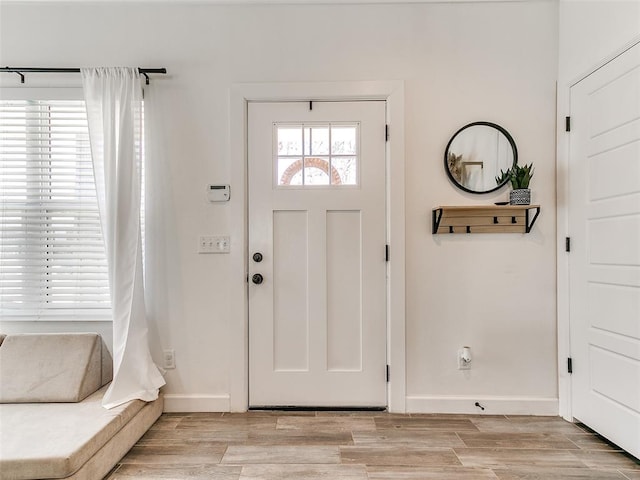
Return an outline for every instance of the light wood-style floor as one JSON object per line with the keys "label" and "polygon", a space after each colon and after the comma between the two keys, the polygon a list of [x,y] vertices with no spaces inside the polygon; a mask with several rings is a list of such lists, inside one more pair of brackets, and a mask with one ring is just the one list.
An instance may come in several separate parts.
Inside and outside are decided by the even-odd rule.
{"label": "light wood-style floor", "polygon": [[110,480],[151,479],[266,480],[276,479],[325,480],[388,480],[555,479],[640,480],[640,463],[585,428],[554,417],[465,415],[399,415],[380,412],[249,412],[241,414],[164,414],[106,478]]}

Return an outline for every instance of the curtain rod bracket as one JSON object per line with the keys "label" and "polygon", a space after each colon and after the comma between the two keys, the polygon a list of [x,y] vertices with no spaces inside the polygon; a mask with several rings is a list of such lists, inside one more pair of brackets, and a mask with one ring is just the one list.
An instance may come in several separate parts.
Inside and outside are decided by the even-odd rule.
{"label": "curtain rod bracket", "polygon": [[145,72],[140,72],[145,78],[145,84],[148,85],[150,84],[150,80],[148,74]]}
{"label": "curtain rod bracket", "polygon": [[20,76],[20,80],[21,84],[24,84],[25,82],[25,75],[21,73],[22,72],[16,70],[10,69],[11,68],[7,66],[3,69],[5,70],[12,73],[15,73]]}

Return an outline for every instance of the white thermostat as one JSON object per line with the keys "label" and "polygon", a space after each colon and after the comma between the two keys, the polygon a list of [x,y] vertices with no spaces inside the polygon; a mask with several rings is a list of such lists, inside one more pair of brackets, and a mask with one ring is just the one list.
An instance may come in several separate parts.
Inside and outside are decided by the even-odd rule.
{"label": "white thermostat", "polygon": [[224,202],[230,199],[230,185],[218,185],[208,184],[207,187],[207,197],[210,202]]}

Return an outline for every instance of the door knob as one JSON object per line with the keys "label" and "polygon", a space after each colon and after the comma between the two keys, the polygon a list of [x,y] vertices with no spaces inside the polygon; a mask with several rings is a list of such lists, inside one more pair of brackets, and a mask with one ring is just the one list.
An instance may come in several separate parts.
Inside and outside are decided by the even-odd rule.
{"label": "door knob", "polygon": [[253,283],[258,285],[262,283],[263,281],[263,276],[260,274],[254,274],[252,277],[252,281]]}
{"label": "door knob", "polygon": [[254,253],[252,257],[254,261],[254,262],[258,263],[262,261],[263,260],[263,256],[261,253],[257,252],[255,253]]}

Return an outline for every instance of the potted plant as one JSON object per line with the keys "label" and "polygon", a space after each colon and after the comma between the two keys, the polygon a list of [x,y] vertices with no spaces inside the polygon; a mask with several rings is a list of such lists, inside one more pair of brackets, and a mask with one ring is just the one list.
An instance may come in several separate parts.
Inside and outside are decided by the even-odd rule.
{"label": "potted plant", "polygon": [[511,183],[512,189],[510,193],[510,205],[529,205],[531,202],[531,192],[529,188],[530,181],[534,174],[533,167],[533,163],[530,164],[521,166],[516,164],[505,172],[501,170],[500,175],[495,177],[498,185],[500,185],[507,180]]}

